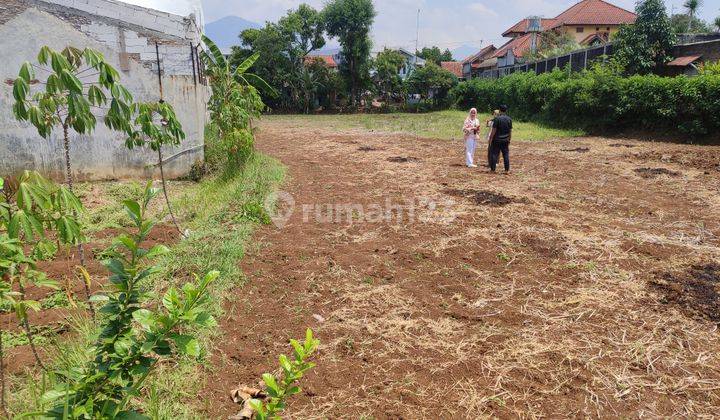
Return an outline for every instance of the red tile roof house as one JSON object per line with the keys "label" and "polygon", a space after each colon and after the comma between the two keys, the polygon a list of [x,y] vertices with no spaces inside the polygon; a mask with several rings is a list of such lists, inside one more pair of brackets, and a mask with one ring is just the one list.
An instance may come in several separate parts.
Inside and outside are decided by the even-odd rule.
{"label": "red tile roof house", "polygon": [[[634,13],[602,0],[583,0],[574,5],[553,19],[541,19],[541,32],[552,31],[562,34],[571,34],[580,45],[590,46],[608,41],[611,35],[618,31],[621,26],[634,23],[637,16]],[[528,33],[529,19],[523,19],[504,32],[502,36],[513,38],[497,50],[492,56],[497,59],[497,67],[513,66],[529,54],[531,49],[532,34]]]}
{"label": "red tile roof house", "polygon": [[497,49],[494,45],[490,45],[483,48],[475,54],[468,57],[462,61],[462,77],[467,80],[476,76],[483,70],[482,65],[484,63],[489,59],[490,59]]}
{"label": "red tile roof house", "polygon": [[338,66],[333,56],[331,55],[309,55],[304,58],[305,65],[311,64],[316,61],[319,61],[329,69],[337,69]]}
{"label": "red tile roof house", "polygon": [[454,61],[441,61],[441,67],[455,75],[458,79],[462,80],[464,79],[463,74],[463,63]]}

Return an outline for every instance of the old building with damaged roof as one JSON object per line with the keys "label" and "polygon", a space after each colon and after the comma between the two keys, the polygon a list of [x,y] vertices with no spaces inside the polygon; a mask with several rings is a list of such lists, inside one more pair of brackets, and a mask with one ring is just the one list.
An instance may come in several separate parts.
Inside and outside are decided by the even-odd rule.
{"label": "old building with damaged roof", "polygon": [[[64,170],[62,133],[56,132],[48,139],[42,138],[30,124],[16,121],[12,111],[13,98],[12,83],[24,61],[34,62],[41,47],[46,45],[57,50],[70,46],[81,48],[89,47],[98,50],[121,73],[121,82],[133,95],[136,101],[157,101],[161,99],[173,105],[187,137],[179,147],[165,149],[166,173],[173,177],[186,175],[193,163],[203,159],[204,131],[207,118],[206,104],[209,94],[198,52],[201,39],[201,25],[193,14],[185,17],[111,0],[3,0],[0,6],[0,46],[4,58],[0,62],[0,77],[3,82],[0,88],[0,176],[12,175],[24,169],[36,169],[46,174],[60,178]],[[124,144],[124,133],[109,131],[99,119],[96,130],[90,135],[79,135],[71,132],[71,157],[76,175],[83,179],[111,179],[154,176],[158,161],[157,154],[144,149],[127,150]],[[40,86],[48,73],[38,67],[35,84]]]}

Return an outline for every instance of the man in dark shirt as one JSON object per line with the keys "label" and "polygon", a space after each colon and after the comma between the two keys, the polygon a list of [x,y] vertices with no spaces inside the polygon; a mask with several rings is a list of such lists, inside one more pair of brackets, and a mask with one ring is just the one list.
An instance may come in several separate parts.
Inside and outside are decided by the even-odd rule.
{"label": "man in dark shirt", "polygon": [[500,113],[493,121],[492,130],[490,136],[491,140],[490,149],[490,160],[489,164],[491,171],[495,172],[500,153],[502,153],[503,157],[505,172],[509,172],[510,168],[509,151],[509,146],[512,136],[512,120],[507,114],[508,108],[505,104],[499,107]]}

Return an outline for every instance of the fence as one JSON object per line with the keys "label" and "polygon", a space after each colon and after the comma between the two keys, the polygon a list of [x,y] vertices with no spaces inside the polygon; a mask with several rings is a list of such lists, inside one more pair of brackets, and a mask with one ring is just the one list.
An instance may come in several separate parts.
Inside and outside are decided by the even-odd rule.
{"label": "fence", "polygon": [[479,74],[479,78],[496,78],[503,77],[516,72],[522,72],[533,71],[537,74],[551,72],[555,67],[564,68],[569,64],[572,71],[578,72],[584,70],[596,60],[611,56],[614,52],[612,42],[599,46],[576,51],[569,54],[514,66],[504,67],[485,71]]}
{"label": "fence", "polygon": [[[613,55],[614,47],[612,43],[608,43],[596,47],[575,51],[569,54],[530,63],[488,70],[479,74],[479,78],[500,78],[516,72],[522,72],[533,71],[539,74],[552,71],[555,67],[564,68],[569,64],[571,71],[576,72],[582,71],[599,59],[605,59]],[[671,54],[676,57],[695,55],[701,56],[703,61],[707,62],[720,60],[720,39],[714,35],[708,35],[704,37],[695,36],[682,38],[681,43],[673,47]],[[695,41],[690,43],[687,41]]]}

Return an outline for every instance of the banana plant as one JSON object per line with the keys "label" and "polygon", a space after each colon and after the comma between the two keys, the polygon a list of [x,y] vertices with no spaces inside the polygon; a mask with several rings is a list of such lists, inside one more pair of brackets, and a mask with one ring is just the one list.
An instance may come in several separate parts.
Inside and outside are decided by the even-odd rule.
{"label": "banana plant", "polygon": [[205,65],[212,89],[212,94],[208,106],[212,121],[217,127],[221,138],[225,135],[248,127],[252,128],[252,119],[259,116],[264,107],[257,90],[259,88],[272,93],[276,92],[261,77],[248,71],[259,57],[259,53],[255,53],[234,69],[214,42],[204,35],[203,42],[207,49],[202,52],[201,59]]}

